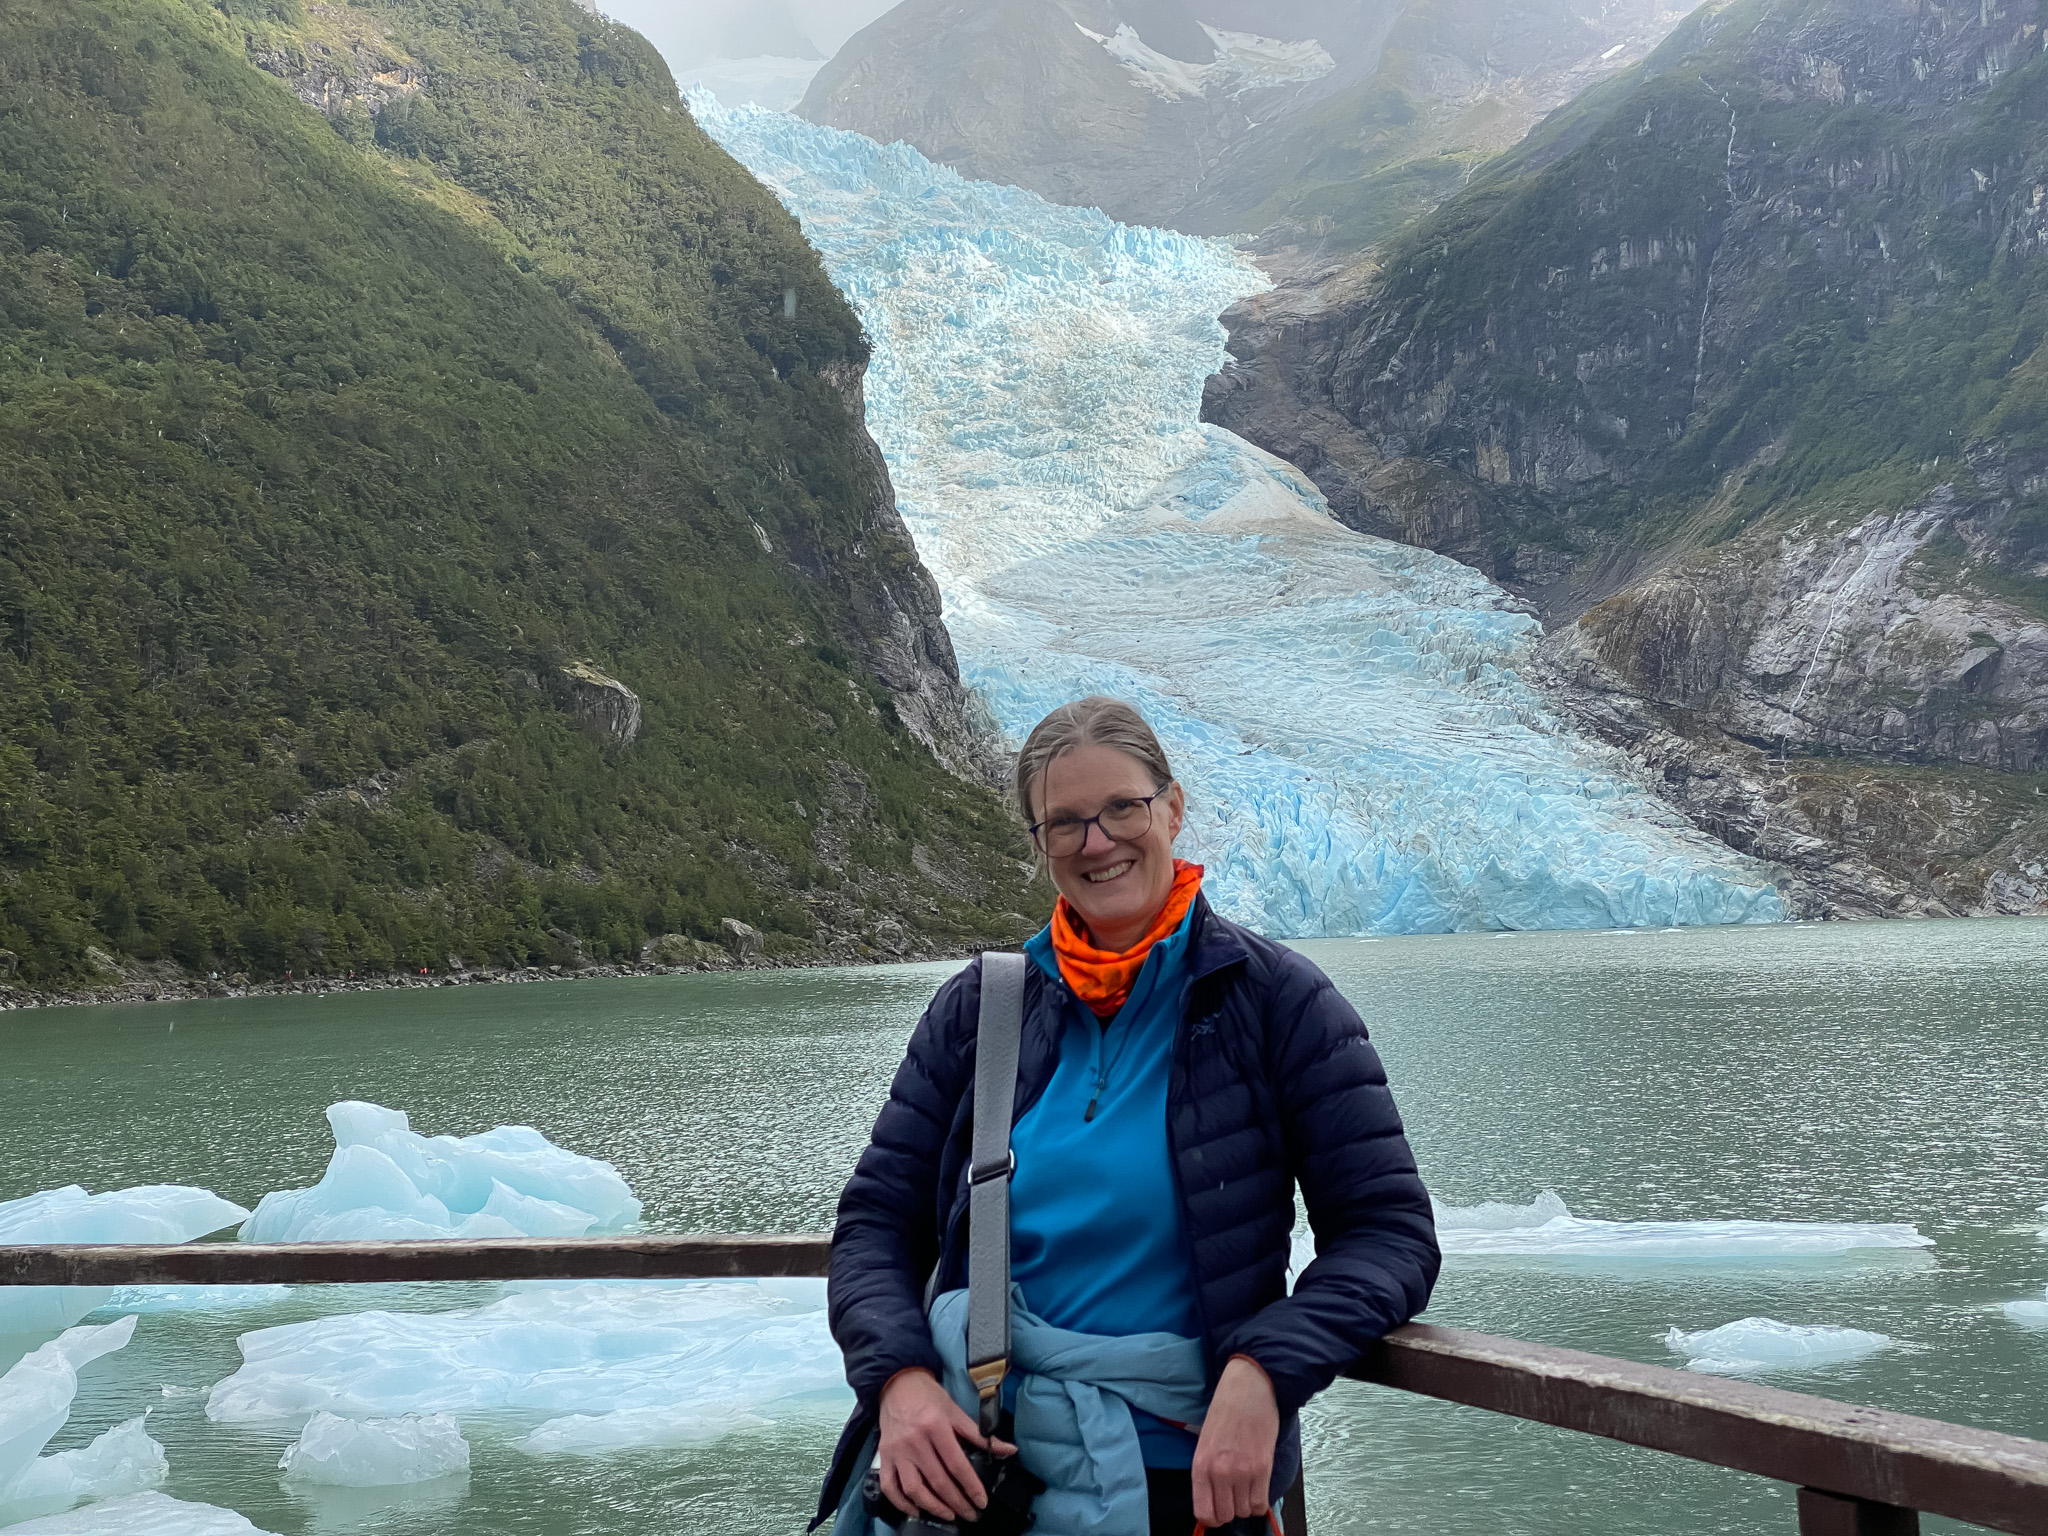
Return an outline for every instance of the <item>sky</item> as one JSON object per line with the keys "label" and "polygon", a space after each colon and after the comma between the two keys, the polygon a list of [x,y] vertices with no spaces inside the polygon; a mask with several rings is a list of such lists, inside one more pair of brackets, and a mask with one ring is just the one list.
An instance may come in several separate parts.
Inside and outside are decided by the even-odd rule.
{"label": "sky", "polygon": [[[826,57],[837,51],[850,36],[892,7],[896,0],[599,0],[600,8],[606,15],[635,28],[656,44],[678,74],[719,54],[721,40],[805,35]],[[746,52],[774,50],[748,46]]]}

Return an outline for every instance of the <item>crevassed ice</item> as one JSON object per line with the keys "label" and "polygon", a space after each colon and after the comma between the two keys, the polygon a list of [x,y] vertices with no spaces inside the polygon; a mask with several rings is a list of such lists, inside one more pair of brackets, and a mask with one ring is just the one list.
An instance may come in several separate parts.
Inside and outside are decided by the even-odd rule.
{"label": "crevassed ice", "polygon": [[466,1137],[422,1135],[411,1130],[407,1114],[360,1101],[343,1101],[326,1111],[337,1147],[320,1182],[311,1188],[267,1193],[239,1232],[244,1241],[311,1241],[573,1236],[620,1230],[640,1218],[641,1205],[612,1164],[559,1148],[531,1127],[504,1126]]}
{"label": "crevassed ice", "polygon": [[1344,529],[1299,472],[1198,419],[1203,380],[1226,361],[1218,313],[1264,281],[1225,246],[1051,204],[1018,189],[967,181],[916,152],[698,93],[688,99],[699,122],[793,210],[873,339],[867,411],[922,557],[937,579],[962,667],[1012,747],[1046,710],[1088,691],[1122,695],[1158,727],[1193,802],[1184,850],[1208,866],[1207,891],[1227,915],[1278,936],[1717,923],[1779,919],[1785,908],[1765,871],[1688,827],[1638,785],[1624,759],[1568,730],[1516,673],[1539,627],[1484,578],[1453,560]]}
{"label": "crevassed ice", "polygon": [[121,1451],[136,1449],[127,1425],[85,1449],[39,1460],[43,1447],[67,1423],[78,1388],[78,1373],[91,1362],[125,1347],[132,1339],[137,1320],[130,1317],[106,1325],[73,1328],[18,1360],[0,1379],[0,1505],[53,1496],[90,1496],[95,1473],[115,1476],[116,1482],[130,1475],[119,1459]]}
{"label": "crevassed ice", "polygon": [[847,1401],[842,1360],[827,1328],[822,1281],[765,1280],[558,1286],[523,1291],[480,1308],[429,1314],[374,1312],[329,1317],[244,1334],[241,1369],[212,1388],[206,1408],[210,1419],[227,1422],[290,1421],[321,1412],[357,1419],[433,1413],[510,1415],[535,1426],[520,1444],[524,1450],[579,1452],[711,1440],[735,1427],[821,1404],[837,1410]]}
{"label": "crevassed ice", "polygon": [[[0,1244],[89,1243],[184,1243],[232,1225],[249,1216],[248,1210],[201,1188],[169,1185],[137,1187],[93,1195],[75,1184],[0,1203]],[[69,1327],[90,1312],[107,1304],[116,1292],[111,1287],[0,1287],[0,1335],[52,1331]]]}
{"label": "crevassed ice", "polygon": [[1668,1349],[1687,1356],[1687,1369],[1708,1374],[1751,1375],[1775,1370],[1814,1369],[1864,1358],[1894,1346],[1889,1335],[1846,1327],[1793,1325],[1764,1317],[1749,1317],[1709,1330],[1686,1332],[1674,1327],[1664,1337]]}
{"label": "crevassed ice", "polygon": [[313,1415],[278,1464],[288,1477],[305,1482],[344,1487],[380,1487],[420,1483],[468,1471],[471,1451],[454,1416],[447,1414],[409,1414],[401,1417],[354,1420],[323,1411]]}
{"label": "crevassed ice", "polygon": [[231,1509],[174,1499],[158,1492],[147,1492],[93,1504],[86,1508],[7,1526],[8,1536],[271,1536]]}
{"label": "crevassed ice", "polygon": [[1732,1220],[1666,1221],[1605,1220],[1574,1217],[1554,1190],[1546,1190],[1527,1206],[1490,1202],[1468,1207],[1448,1207],[1432,1200],[1440,1246],[1445,1256],[1574,1257],[1625,1260],[1712,1260],[1834,1256],[1857,1250],[1915,1250],[1934,1246],[1910,1224]]}

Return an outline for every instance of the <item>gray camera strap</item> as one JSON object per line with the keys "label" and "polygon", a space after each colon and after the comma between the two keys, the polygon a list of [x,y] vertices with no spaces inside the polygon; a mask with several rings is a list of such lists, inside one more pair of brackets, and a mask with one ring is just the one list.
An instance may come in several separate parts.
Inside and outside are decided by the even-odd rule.
{"label": "gray camera strap", "polygon": [[1000,1417],[1000,1389],[1010,1363],[1010,1182],[1016,1166],[1010,1136],[1019,1060],[1026,958],[1019,953],[989,952],[982,959],[970,1173],[970,1225],[968,1279],[967,1368],[979,1396],[979,1425],[984,1435],[994,1434]]}

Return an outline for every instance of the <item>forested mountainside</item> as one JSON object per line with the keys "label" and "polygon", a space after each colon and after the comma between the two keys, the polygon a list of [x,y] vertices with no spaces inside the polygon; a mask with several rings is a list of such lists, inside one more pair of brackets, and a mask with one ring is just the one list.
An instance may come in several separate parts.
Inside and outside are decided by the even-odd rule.
{"label": "forested mountainside", "polygon": [[1017,930],[1022,848],[980,771],[949,644],[858,407],[866,343],[791,217],[695,128],[651,46],[565,0],[27,0],[0,8],[0,960],[0,985],[47,987],[176,968],[269,975],[616,959],[701,957],[751,924],[770,958],[931,951]]}
{"label": "forested mountainside", "polygon": [[799,113],[885,142],[900,139],[973,177],[1022,186],[1060,203],[1100,207],[1121,220],[1213,234],[1270,232],[1274,243],[1355,248],[1451,193],[1484,156],[1514,143],[1540,116],[1595,79],[1641,57],[1683,14],[1664,0],[1456,0],[906,0],[851,40],[815,77]]}
{"label": "forested mountainside", "polygon": [[1287,292],[1231,315],[1236,365],[1212,382],[1205,414],[1307,469],[1352,526],[1452,553],[1523,593],[1551,623],[1554,678],[1586,719],[1654,765],[1673,800],[1737,846],[1792,865],[1813,911],[2030,911],[2048,905],[2048,306],[2048,75],[2041,0],[1945,6],[1926,0],[1738,0],[1697,12],[1641,67],[1594,88],[1472,179],[1470,187],[1380,246],[1356,292]]}

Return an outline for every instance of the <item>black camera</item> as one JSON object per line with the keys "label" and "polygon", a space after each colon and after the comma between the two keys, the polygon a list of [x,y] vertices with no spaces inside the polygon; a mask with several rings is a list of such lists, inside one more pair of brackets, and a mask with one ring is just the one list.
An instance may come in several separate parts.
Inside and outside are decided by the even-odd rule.
{"label": "black camera", "polygon": [[[903,1536],[1022,1536],[1034,1523],[1033,1503],[1046,1484],[1022,1466],[1017,1456],[999,1457],[979,1448],[968,1447],[967,1457],[989,1498],[977,1521],[963,1525],[922,1514],[905,1514],[881,1492],[879,1470],[868,1472],[861,1493],[866,1512]],[[1008,1439],[1013,1433],[1006,1414],[997,1436]]]}

